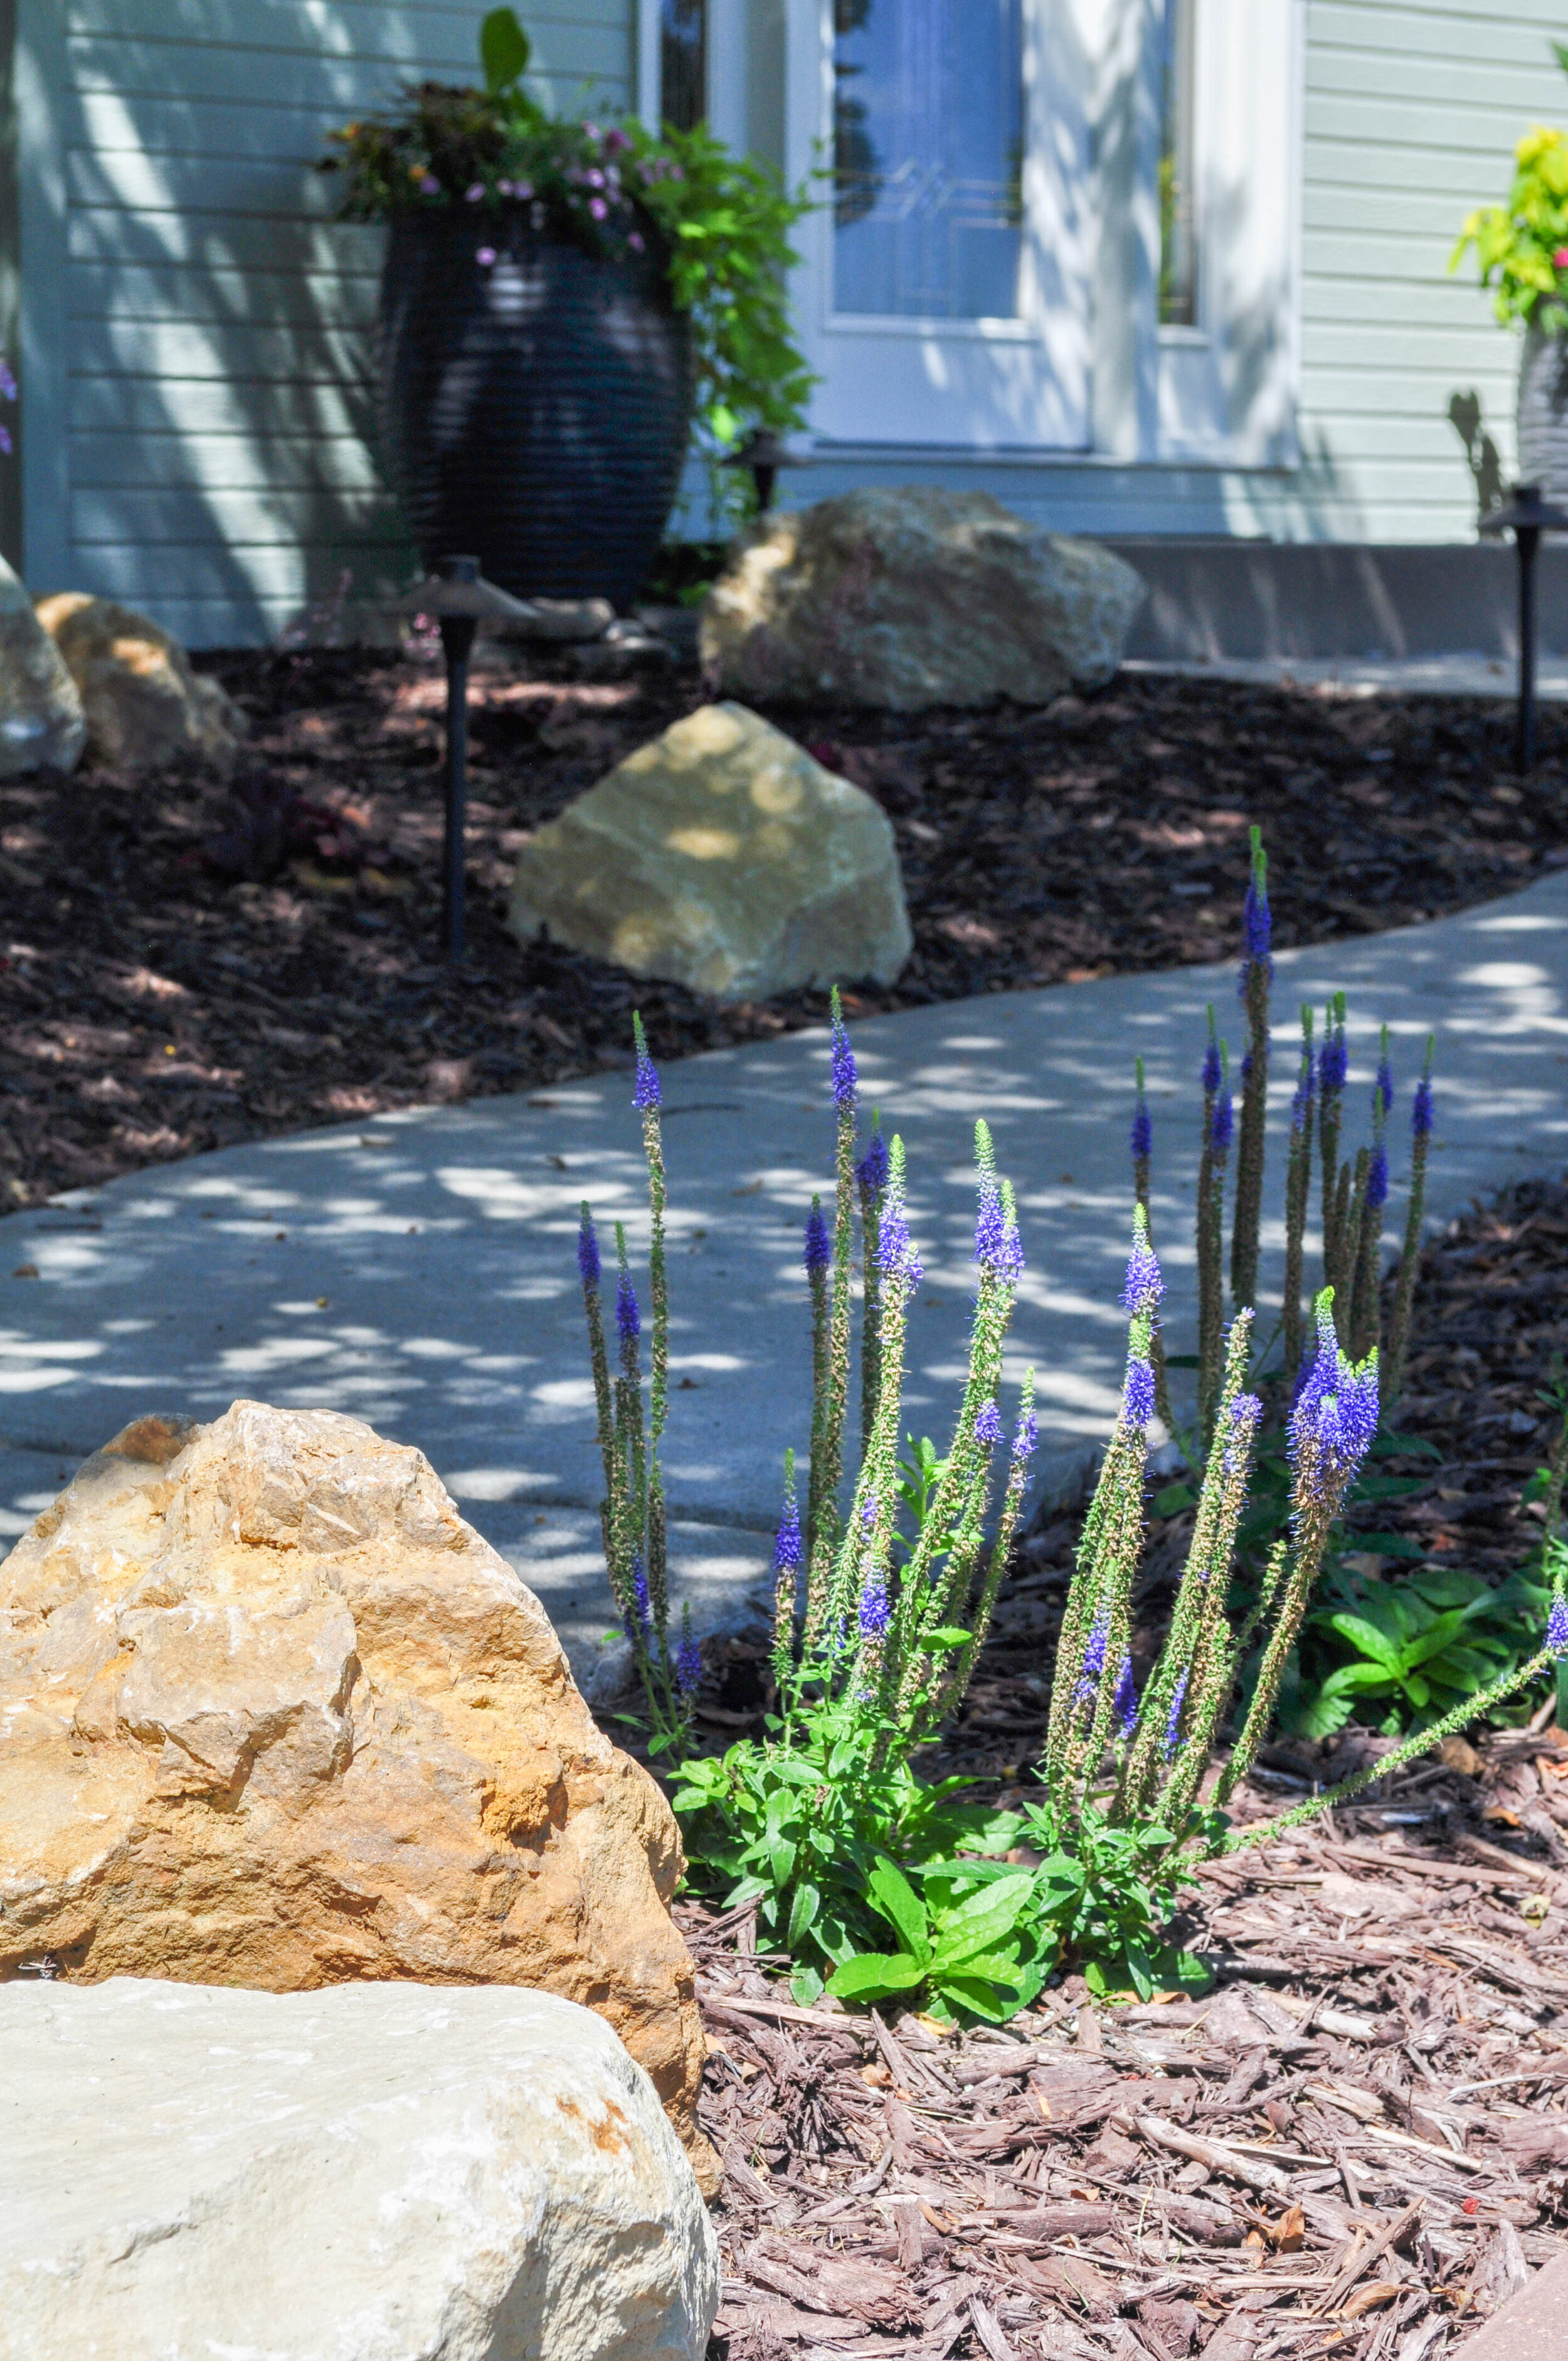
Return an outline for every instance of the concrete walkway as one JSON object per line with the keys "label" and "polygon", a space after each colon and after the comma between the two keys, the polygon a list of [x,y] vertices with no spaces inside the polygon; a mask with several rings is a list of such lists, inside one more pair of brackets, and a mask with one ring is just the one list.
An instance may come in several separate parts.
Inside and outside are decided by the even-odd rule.
{"label": "concrete walkway", "polygon": [[[1303,657],[1219,658],[1211,662],[1126,659],[1123,667],[1129,673],[1174,675],[1316,690],[1326,696],[1362,698],[1391,694],[1451,696],[1516,700],[1518,693],[1518,663],[1476,652],[1420,657]],[[1541,703],[1568,703],[1568,660],[1544,653],[1538,662],[1537,692]]]}
{"label": "concrete walkway", "polygon": [[[625,1074],[234,1148],[133,1177],[0,1222],[0,1494],[7,1531],[20,1532],[78,1460],[134,1415],[160,1407],[211,1417],[238,1394],[347,1411],[424,1449],[466,1512],[538,1589],[583,1672],[611,1617],[598,1547],[598,1470],[574,1254],[578,1199],[645,1240],[639,1133]],[[864,1094],[909,1146],[913,1226],[928,1270],[914,1317],[908,1423],[944,1442],[965,1359],[972,1217],[971,1125],[984,1113],[1018,1191],[1028,1264],[1009,1358],[1010,1377],[1037,1367],[1047,1481],[1093,1448],[1114,1414],[1124,1342],[1117,1299],[1128,1219],[1127,1126],[1133,1055],[1146,1057],[1155,1116],[1157,1234],[1169,1278],[1172,1348],[1190,1347],[1193,1316],[1190,1214],[1205,1004],[1212,998],[1234,1045],[1241,1030],[1230,965],[939,1005],[855,1028]],[[784,1446],[806,1442],[809,1338],[798,1236],[813,1189],[827,1185],[832,1148],[825,1038],[815,1033],[681,1062],[664,1072],[672,1202],[673,1386],[667,1462],[676,1585],[711,1625],[766,1566]],[[1273,1120],[1282,1127],[1294,1082],[1294,1007],[1343,985],[1352,999],[1351,1145],[1364,1135],[1377,1023],[1391,1023],[1399,1085],[1389,1231],[1399,1225],[1409,1088],[1429,1025],[1440,1033],[1438,1120],[1431,1204],[1439,1219],[1497,1181],[1568,1164],[1568,874],[1448,920],[1279,959]]]}

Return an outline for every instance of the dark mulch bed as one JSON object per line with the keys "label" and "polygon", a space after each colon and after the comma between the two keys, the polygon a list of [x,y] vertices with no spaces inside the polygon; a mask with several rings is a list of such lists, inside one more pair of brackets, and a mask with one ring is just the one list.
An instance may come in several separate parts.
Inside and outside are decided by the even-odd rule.
{"label": "dark mulch bed", "polygon": [[[1343,2356],[1351,2361],[1428,2361],[1454,2344],[1565,2242],[1568,2203],[1568,1739],[1540,1728],[1472,1733],[1304,1833],[1207,1871],[1183,1931],[1220,1978],[1211,2002],[1093,2008],[1075,1974],[1005,2030],[954,2038],[928,2023],[793,2010],[748,1916],[683,1907],[713,2043],[704,2119],[728,2166],[721,2213],[730,2361],[770,2361],[776,2353],[968,2355]],[[1408,1462],[1424,1488],[1376,1515],[1419,1540],[1431,1557],[1498,1580],[1522,1562],[1541,1531],[1519,1493],[1550,1446],[1555,1417],[1540,1392],[1568,1334],[1568,1183],[1532,1180],[1453,1223],[1425,1252],[1400,1427],[1435,1444],[1442,1463]],[[1040,1752],[1047,1676],[1081,1510],[1069,1505],[1044,1518],[1021,1544],[969,1703],[933,1769],[967,1771],[1005,1798]],[[1358,1765],[1387,1743],[1353,1728],[1326,1742],[1272,1747],[1236,1802],[1249,1821]],[[764,1685],[758,1640],[740,1636],[711,1668],[703,1720],[713,1744],[752,1726]],[[1187,1528],[1153,1519],[1143,1587],[1144,1652],[1152,1652]]]}
{"label": "dark mulch bed", "polygon": [[[822,1018],[823,996],[807,993],[726,1011],[548,946],[519,947],[500,926],[511,856],[523,836],[701,697],[695,672],[598,684],[573,678],[567,662],[503,663],[477,682],[469,863],[474,959],[459,979],[436,964],[440,679],[433,664],[330,653],[243,653],[207,660],[249,715],[253,732],[231,785],[192,769],[137,783],[100,768],[0,786],[0,879],[7,900],[0,956],[0,1175],[16,1202],[210,1147],[432,1099],[519,1089],[624,1059],[634,1000],[662,1057],[767,1036]],[[916,941],[897,989],[853,994],[856,1012],[1210,959],[1236,950],[1247,823],[1266,829],[1279,942],[1317,941],[1430,917],[1500,893],[1568,857],[1568,730],[1548,712],[1542,763],[1526,792],[1509,776],[1508,708],[1447,699],[1347,699],[1223,683],[1125,676],[1096,700],[1063,697],[1047,709],[888,719],[824,707],[771,716],[882,800],[897,829]]]}

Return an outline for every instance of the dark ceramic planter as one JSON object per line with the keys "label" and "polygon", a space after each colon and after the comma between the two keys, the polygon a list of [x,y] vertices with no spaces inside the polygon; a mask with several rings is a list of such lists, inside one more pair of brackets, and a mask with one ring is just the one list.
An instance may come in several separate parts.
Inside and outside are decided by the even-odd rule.
{"label": "dark ceramic planter", "polygon": [[521,208],[515,215],[435,214],[401,217],[390,225],[380,293],[381,436],[389,474],[427,567],[450,552],[477,553],[484,575],[518,597],[607,598],[624,608],[636,595],[655,553],[677,490],[691,423],[692,374],[688,321],[673,309],[662,274],[646,262],[596,262],[575,247],[532,231]]}

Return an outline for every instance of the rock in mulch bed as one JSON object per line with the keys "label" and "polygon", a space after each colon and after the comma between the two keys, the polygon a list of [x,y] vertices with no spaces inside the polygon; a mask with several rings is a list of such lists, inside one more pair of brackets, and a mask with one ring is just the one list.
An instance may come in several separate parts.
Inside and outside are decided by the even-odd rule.
{"label": "rock in mulch bed", "polygon": [[[665,1058],[821,1021],[824,995],[810,990],[728,1009],[548,945],[519,946],[502,926],[512,861],[526,838],[624,756],[702,701],[695,672],[584,682],[568,659],[490,657],[476,680],[468,865],[473,961],[455,978],[437,962],[441,677],[434,663],[347,653],[249,652],[200,660],[244,709],[250,730],[229,782],[190,761],[138,781],[90,761],[65,781],[43,775],[0,784],[0,1187],[15,1204],[196,1150],[426,1101],[531,1087],[626,1057],[631,1005],[642,1005],[655,1054]],[[1459,699],[1349,699],[1226,683],[1124,675],[1095,699],[901,719],[833,708],[769,708],[767,717],[879,799],[894,824],[916,941],[897,984],[854,994],[851,1014],[1228,956],[1237,949],[1247,824],[1265,829],[1277,943],[1321,941],[1434,916],[1492,896],[1568,858],[1568,728],[1549,711],[1541,762],[1526,792],[1511,777],[1508,708]]]}

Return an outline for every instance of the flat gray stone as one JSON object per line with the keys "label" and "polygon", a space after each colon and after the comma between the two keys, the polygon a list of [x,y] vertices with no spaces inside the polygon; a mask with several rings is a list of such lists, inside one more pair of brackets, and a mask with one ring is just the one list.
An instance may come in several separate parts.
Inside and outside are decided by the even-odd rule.
{"label": "flat gray stone", "polygon": [[[238,1395],[345,1410],[423,1449],[467,1515],[505,1550],[558,1531],[574,1566],[558,1594],[519,1560],[558,1626],[579,1620],[578,1651],[612,1620],[607,1594],[585,1592],[600,1481],[575,1257],[578,1199],[591,1197],[604,1231],[621,1215],[640,1254],[646,1235],[640,1135],[627,1073],[236,1148],[134,1176],[0,1223],[0,1438],[17,1447],[83,1457],[137,1412],[162,1408],[209,1420]],[[1205,1004],[1213,999],[1233,1046],[1241,1038],[1234,966],[1229,964],[945,1004],[854,1027],[864,1098],[909,1145],[912,1224],[928,1272],[914,1309],[906,1426],[943,1441],[957,1403],[970,1302],[973,1117],[986,1115],[1018,1191],[1027,1268],[1007,1357],[1010,1384],[1032,1363],[1039,1375],[1042,1481],[1060,1481],[1099,1446],[1116,1411],[1126,1332],[1117,1303],[1129,1221],[1127,1137],[1133,1055],[1146,1059],[1156,1137],[1154,1207],[1173,1350],[1190,1349],[1195,1321],[1191,1217]],[[813,1032],[681,1062],[663,1073],[671,1191],[672,1387],[666,1470],[672,1517],[720,1536],[751,1535],[760,1570],[776,1515],[783,1451],[807,1442],[810,1323],[798,1242],[812,1192],[831,1183],[827,1038]],[[1347,1141],[1365,1137],[1378,1022],[1390,1022],[1400,1094],[1391,1141],[1390,1238],[1401,1229],[1409,1091],[1429,1025],[1440,1033],[1430,1212],[1439,1221],[1501,1181],[1568,1164],[1568,875],[1552,874],[1515,895],[1435,923],[1279,957],[1268,1209],[1280,1207],[1281,1146],[1294,1077],[1294,1005],[1343,984],[1352,1005]],[[1277,1287],[1280,1224],[1265,1233],[1264,1294]],[[745,1556],[745,1545],[722,1538],[709,1554]]]}
{"label": "flat gray stone", "polygon": [[95,1986],[23,1982],[0,1986],[0,2347],[9,2354],[148,2361],[700,2361],[718,2301],[718,2244],[690,2167],[645,2075],[600,2018],[571,2003],[532,1991],[357,1983],[287,1995],[118,1978]]}

